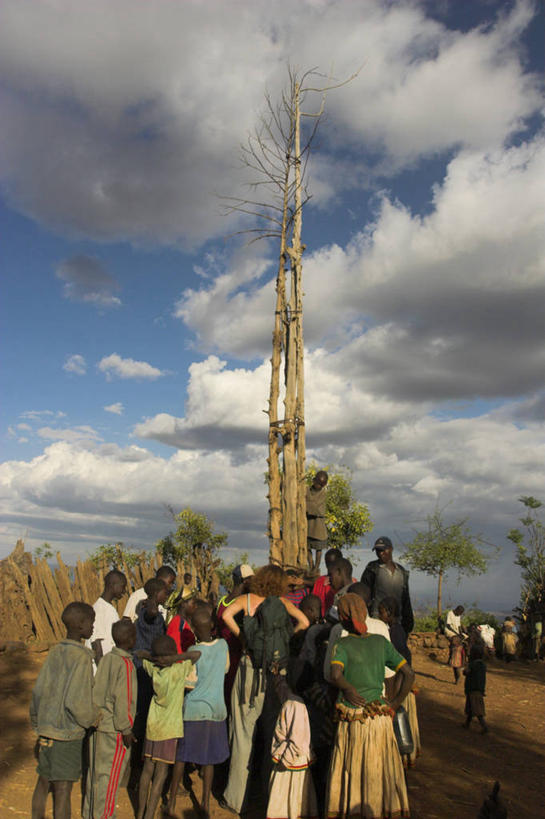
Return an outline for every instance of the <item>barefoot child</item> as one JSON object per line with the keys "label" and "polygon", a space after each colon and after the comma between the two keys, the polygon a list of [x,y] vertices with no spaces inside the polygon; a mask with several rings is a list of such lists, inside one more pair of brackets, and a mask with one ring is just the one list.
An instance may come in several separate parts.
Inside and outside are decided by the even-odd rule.
{"label": "barefoot child", "polygon": [[136,627],[129,619],[124,618],[112,625],[112,634],[115,646],[101,661],[96,674],[93,695],[94,702],[99,710],[100,716],[97,731],[92,735],[90,743],[90,760],[83,812],[84,819],[102,819],[106,817],[114,818],[117,791],[128,765],[131,745],[136,741],[132,730],[136,709],[137,679],[131,655],[136,639]]}
{"label": "barefoot child", "polygon": [[464,688],[466,696],[466,704],[465,708],[466,718],[464,725],[465,728],[469,728],[473,717],[477,717],[481,727],[481,733],[488,733],[488,727],[484,719],[485,713],[485,708],[484,701],[486,681],[486,665],[483,658],[484,650],[482,643],[475,643],[471,649],[468,667],[464,670],[465,678],[465,684]]}
{"label": "barefoot child", "polygon": [[69,819],[71,814],[70,803],[72,783],[80,779],[83,741],[86,729],[94,725],[99,715],[92,698],[93,676],[92,653],[83,643],[92,636],[95,613],[91,606],[82,602],[72,602],[63,610],[62,620],[67,630],[67,637],[51,649],[41,670],[33,690],[30,711],[31,724],[38,736],[36,749],[38,761],[38,779],[32,799],[32,819],[43,819],[49,788],[53,790],[54,819]]}
{"label": "barefoot child", "polygon": [[466,653],[461,636],[455,635],[451,638],[450,645],[449,665],[452,667],[454,676],[454,682],[457,686],[460,677],[460,673],[465,664]]}
{"label": "barefoot child", "polygon": [[307,709],[303,700],[291,691],[284,676],[274,668],[276,692],[282,704],[275,728],[271,750],[273,765],[269,786],[269,796],[266,819],[279,819],[280,817],[314,819],[319,816],[315,791],[309,765],[314,761],[311,747],[309,719]]}
{"label": "barefoot child", "polygon": [[195,647],[201,654],[194,669],[198,678],[194,688],[187,695],[184,702],[184,723],[183,738],[178,741],[167,814],[175,817],[177,789],[183,778],[185,763],[190,762],[202,766],[202,784],[201,815],[208,817],[210,808],[210,796],[214,765],[224,762],[230,756],[227,734],[227,711],[224,698],[224,678],[230,665],[227,641],[220,639],[214,639],[212,633],[214,624],[210,610],[205,606],[196,608],[192,615],[191,626],[197,640]]}
{"label": "barefoot child", "polygon": [[183,737],[183,704],[186,679],[191,670],[192,665],[200,656],[199,651],[177,655],[175,641],[165,634],[154,639],[152,646],[152,655],[154,662],[143,660],[144,670],[152,678],[154,693],[150,706],[147,721],[144,748],[144,766],[140,780],[137,819],[153,819],[170,765],[174,764],[178,738]]}

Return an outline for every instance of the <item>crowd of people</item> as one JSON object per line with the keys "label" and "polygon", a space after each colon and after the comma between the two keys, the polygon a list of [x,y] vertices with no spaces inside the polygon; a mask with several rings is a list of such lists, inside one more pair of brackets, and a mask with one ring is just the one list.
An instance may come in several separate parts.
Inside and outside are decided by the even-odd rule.
{"label": "crowd of people", "polygon": [[[240,815],[262,800],[268,819],[359,816],[370,817],[410,816],[404,769],[414,763],[420,746],[408,637],[413,621],[406,571],[393,560],[391,540],[384,536],[375,542],[376,559],[370,562],[357,583],[351,564],[337,548],[325,552],[326,573],[319,577],[269,564],[255,571],[247,564],[235,567],[231,588],[219,601],[203,600],[189,576],[176,591],[176,572],[167,565],[131,595],[121,619],[114,603],[126,594],[127,578],[117,569],[106,574],[103,594],[92,606],[85,602],[70,603],[63,612],[67,638],[51,649],[33,691],[30,720],[37,734],[38,779],[32,802],[32,819],[43,819],[48,791],[53,793],[55,819],[69,818],[71,785],[83,776],[83,816],[89,819],[115,816],[116,795],[122,783],[128,786],[138,819],[152,819],[161,801],[164,815],[177,817],[177,798],[196,766],[202,779],[201,814],[209,816],[212,791],[224,809]],[[401,747],[393,721],[404,718],[409,726],[413,745]]]}

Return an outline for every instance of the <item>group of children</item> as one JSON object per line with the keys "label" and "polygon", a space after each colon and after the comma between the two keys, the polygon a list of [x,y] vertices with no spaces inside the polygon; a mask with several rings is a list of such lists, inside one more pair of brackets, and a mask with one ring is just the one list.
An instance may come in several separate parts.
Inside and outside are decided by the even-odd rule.
{"label": "group of children", "polygon": [[[93,607],[85,603],[71,603],[62,614],[68,637],[50,651],[32,694],[31,723],[37,734],[38,779],[32,802],[32,819],[43,819],[48,791],[53,790],[54,819],[69,819],[71,785],[84,774],[83,818],[92,819],[114,817],[118,788],[127,783],[135,803],[137,819],[152,819],[162,799],[164,814],[174,818],[187,764],[199,766],[202,783],[201,814],[208,817],[214,770],[231,756],[231,775],[224,796],[229,797],[229,782],[238,778],[237,731],[242,731],[250,745],[244,766],[246,779],[256,755],[257,728],[248,715],[260,705],[261,721],[270,725],[262,733],[261,757],[268,794],[267,818],[317,817],[324,802],[334,730],[335,701],[338,693],[328,679],[332,646],[347,632],[335,621],[339,599],[346,592],[364,602],[369,590],[353,581],[351,563],[338,555],[326,578],[314,584],[318,595],[305,593],[294,607],[284,573],[277,567],[264,567],[255,578],[249,565],[235,568],[233,591],[215,605],[197,598],[185,586],[177,601],[177,614],[168,621],[166,604],[176,579],[173,569],[165,566],[130,598],[122,620],[112,602],[126,594],[126,577],[116,569],[106,575],[104,592]],[[281,598],[288,624],[289,646],[286,657],[273,637],[262,637],[276,646],[260,674],[251,673],[246,636],[256,632],[264,600]],[[379,619],[367,618],[370,633],[381,634],[393,643],[396,658],[411,661],[395,600],[382,600]],[[410,765],[420,749],[414,694],[405,696],[416,746]],[[227,797],[222,806],[234,808]]]}

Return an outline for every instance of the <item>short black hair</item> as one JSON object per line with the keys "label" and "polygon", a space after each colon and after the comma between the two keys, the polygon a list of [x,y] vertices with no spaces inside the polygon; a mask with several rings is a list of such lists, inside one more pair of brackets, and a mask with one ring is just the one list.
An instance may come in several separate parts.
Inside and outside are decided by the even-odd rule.
{"label": "short black hair", "polygon": [[109,586],[118,580],[126,582],[126,577],[124,573],[117,569],[113,569],[106,574],[104,578],[104,583],[107,588]]}
{"label": "short black hair", "polygon": [[369,586],[361,582],[358,582],[351,585],[348,590],[349,593],[353,593],[357,595],[368,605],[369,605],[371,598],[371,590]]}
{"label": "short black hair", "polygon": [[144,590],[147,596],[150,597],[157,594],[162,590],[167,588],[167,587],[164,581],[156,577],[155,577],[148,580],[144,585]]}
{"label": "short black hair", "polygon": [[469,654],[469,660],[483,659],[484,655],[484,643],[480,640],[476,640],[472,645]]}
{"label": "short black hair", "polygon": [[63,611],[61,617],[62,621],[66,628],[73,627],[78,624],[84,619],[93,617],[95,613],[93,607],[87,603],[78,601],[76,601],[68,604]]}
{"label": "short black hair", "polygon": [[325,562],[326,566],[330,564],[343,557],[342,551],[339,549],[334,547],[327,550],[324,557]]}
{"label": "short black hair", "polygon": [[299,604],[299,609],[304,613],[307,608],[308,610],[310,606],[317,606],[321,614],[321,601],[318,596],[313,594],[309,594],[302,598],[301,602]]}
{"label": "short black hair", "polygon": [[396,598],[392,596],[388,596],[379,601],[379,607],[383,606],[389,614],[395,618],[399,617],[399,607],[398,602]]}
{"label": "short black hair", "polygon": [[346,576],[352,577],[353,568],[351,562],[346,558],[342,557],[336,560],[335,560],[331,567],[337,570]]}
{"label": "short black hair", "polygon": [[167,565],[163,565],[156,571],[156,578],[161,580],[173,577],[176,577],[176,573],[174,569]]}
{"label": "short black hair", "polygon": [[176,643],[173,638],[167,635],[160,635],[153,640],[151,647],[152,656],[161,656],[173,654],[177,654],[177,648]]}
{"label": "short black hair", "polygon": [[111,631],[113,640],[116,645],[120,642],[124,641],[128,636],[130,631],[136,633],[136,626],[129,618],[123,618],[113,624]]}

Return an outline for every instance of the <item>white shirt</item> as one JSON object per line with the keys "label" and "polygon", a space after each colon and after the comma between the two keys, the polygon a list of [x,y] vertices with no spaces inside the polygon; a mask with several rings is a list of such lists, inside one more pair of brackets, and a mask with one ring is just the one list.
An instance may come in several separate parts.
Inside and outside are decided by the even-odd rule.
{"label": "white shirt", "polygon": [[445,636],[450,637],[461,633],[461,616],[455,615],[453,610],[450,610],[447,614],[445,628]]}
{"label": "white shirt", "polygon": [[[348,632],[343,627],[341,623],[337,623],[331,630],[329,637],[327,649],[325,657],[323,671],[325,680],[331,683],[331,674],[330,670],[332,654],[336,643],[343,637],[347,636]],[[391,641],[388,627],[383,621],[368,616],[366,620],[367,629],[367,633],[374,634],[379,634],[385,637],[389,641]],[[385,667],[385,677],[390,677],[395,676],[395,671]]]}
{"label": "white shirt", "polygon": [[112,627],[120,618],[114,606],[99,596],[97,601],[92,605],[95,612],[95,620],[92,634],[90,640],[86,641],[86,645],[90,648],[92,643],[97,640],[101,640],[102,654],[104,655],[110,652],[114,646],[112,634]]}
{"label": "white shirt", "polygon": [[[137,608],[139,603],[147,598],[147,595],[143,587],[142,588],[135,590],[130,596],[127,602],[123,615],[123,617],[130,618],[133,623],[137,620]],[[167,615],[167,610],[162,605],[158,605],[158,610],[163,616],[166,623]]]}

